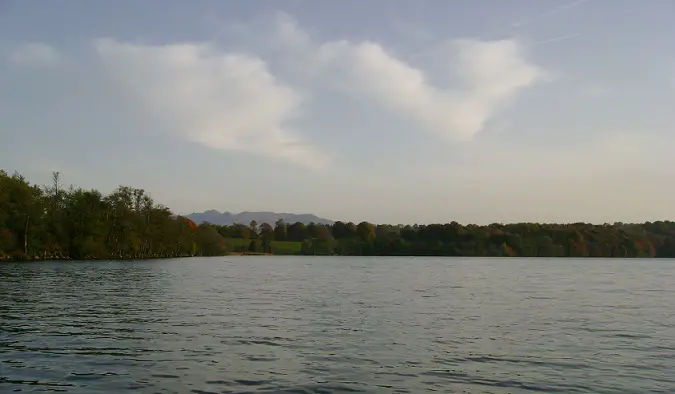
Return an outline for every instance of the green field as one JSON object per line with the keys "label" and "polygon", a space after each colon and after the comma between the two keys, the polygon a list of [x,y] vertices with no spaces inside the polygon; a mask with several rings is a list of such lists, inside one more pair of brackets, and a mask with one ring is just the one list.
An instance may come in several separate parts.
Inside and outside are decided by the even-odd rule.
{"label": "green field", "polygon": [[[284,241],[272,241],[272,253],[280,255],[289,255],[300,254],[302,242]],[[225,238],[225,240],[229,250],[236,253],[241,252],[248,252],[249,245],[251,240],[240,238]]]}

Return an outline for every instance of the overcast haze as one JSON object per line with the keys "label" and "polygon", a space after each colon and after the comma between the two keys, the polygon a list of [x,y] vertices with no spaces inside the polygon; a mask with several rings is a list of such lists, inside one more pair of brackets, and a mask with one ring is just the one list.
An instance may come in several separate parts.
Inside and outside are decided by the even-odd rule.
{"label": "overcast haze", "polygon": [[615,222],[675,219],[675,157],[671,154],[675,144],[675,0],[650,0],[318,1],[64,1],[0,0],[0,168],[19,171],[34,182],[47,183],[53,170],[62,172],[65,182],[106,192],[121,184],[144,188],[179,214],[213,209],[234,211],[261,210],[314,214],[332,219],[386,223],[556,221]]}

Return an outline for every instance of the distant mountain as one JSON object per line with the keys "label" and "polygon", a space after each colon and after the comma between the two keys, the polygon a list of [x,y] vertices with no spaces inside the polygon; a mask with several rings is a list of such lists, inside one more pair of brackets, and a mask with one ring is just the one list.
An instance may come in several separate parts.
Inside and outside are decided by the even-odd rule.
{"label": "distant mountain", "polygon": [[216,210],[208,210],[201,213],[193,213],[184,216],[198,223],[207,222],[218,225],[231,225],[236,223],[248,225],[251,221],[255,220],[258,224],[267,223],[274,225],[280,219],[289,224],[300,222],[306,224],[313,222],[317,224],[333,224],[332,220],[321,218],[312,214],[304,214],[278,213],[265,211],[257,212],[251,212],[247,211],[239,213],[234,213],[226,212],[222,213]]}

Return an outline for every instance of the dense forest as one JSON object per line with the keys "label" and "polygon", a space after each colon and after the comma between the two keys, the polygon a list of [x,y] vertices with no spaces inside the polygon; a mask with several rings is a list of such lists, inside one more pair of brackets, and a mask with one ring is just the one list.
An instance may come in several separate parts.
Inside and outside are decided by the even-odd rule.
{"label": "dense forest", "polygon": [[379,225],[363,222],[357,224],[338,221],[331,225],[276,222],[272,224],[255,222],[221,226],[204,223],[198,225],[186,218],[172,213],[168,208],[156,203],[143,189],[121,186],[108,195],[92,190],[63,186],[59,174],[54,172],[52,184],[47,186],[31,185],[21,174],[0,171],[0,260],[77,259],[130,259],[225,255],[233,253],[260,254],[360,255],[375,256],[486,256],[567,257],[675,257],[675,223],[667,221],[627,224],[620,223],[597,225],[583,223],[559,224],[520,223],[516,224],[462,225],[457,223],[420,225]]}

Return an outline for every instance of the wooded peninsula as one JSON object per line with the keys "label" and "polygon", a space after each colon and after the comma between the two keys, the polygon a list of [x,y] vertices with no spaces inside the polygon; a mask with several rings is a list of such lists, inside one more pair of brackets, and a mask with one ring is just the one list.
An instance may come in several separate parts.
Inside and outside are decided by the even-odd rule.
{"label": "wooded peninsula", "polygon": [[166,207],[156,203],[143,189],[121,186],[108,195],[92,190],[62,186],[59,173],[54,173],[51,186],[32,185],[21,175],[0,170],[0,260],[17,261],[52,259],[80,260],[93,259],[135,259],[242,254],[383,256],[483,256],[506,257],[607,257],[622,258],[675,257],[675,221],[662,221],[633,224],[618,223],[597,225],[584,223],[562,224],[529,223],[478,225],[462,225],[457,223],[418,225],[396,225],[336,222],[331,225],[276,222],[272,224],[255,222],[220,226],[207,223],[196,224],[187,218],[174,214]]}

